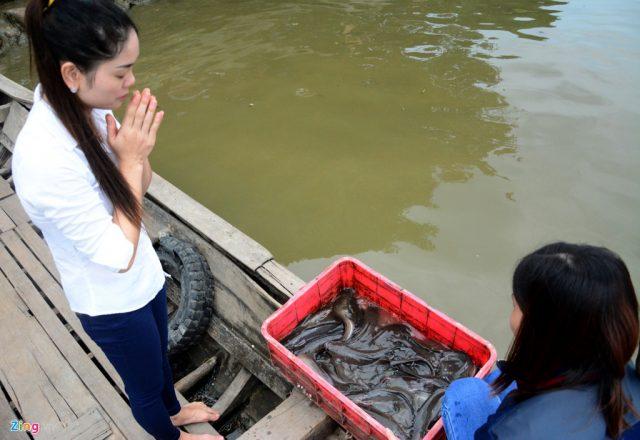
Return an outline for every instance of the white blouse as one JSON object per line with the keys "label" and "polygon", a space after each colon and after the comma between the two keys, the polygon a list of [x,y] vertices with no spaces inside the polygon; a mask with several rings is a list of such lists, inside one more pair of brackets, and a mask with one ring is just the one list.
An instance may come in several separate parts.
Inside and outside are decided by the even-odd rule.
{"label": "white blouse", "polygon": [[[93,316],[131,311],[146,305],[163,286],[165,280],[163,270],[144,226],[141,230],[137,251],[132,267],[126,272],[118,273],[126,268],[133,254],[134,246],[113,221],[113,206],[101,190],[84,154],[48,103],[42,99],[41,86],[35,88],[33,105],[27,120],[16,141],[12,161],[12,173],[17,194],[25,210],[35,225],[39,227],[50,249],[61,278],[61,283],[72,311]],[[106,139],[106,115],[112,111],[94,109],[92,115],[102,138]],[[104,140],[102,146],[116,164],[118,160]]]}

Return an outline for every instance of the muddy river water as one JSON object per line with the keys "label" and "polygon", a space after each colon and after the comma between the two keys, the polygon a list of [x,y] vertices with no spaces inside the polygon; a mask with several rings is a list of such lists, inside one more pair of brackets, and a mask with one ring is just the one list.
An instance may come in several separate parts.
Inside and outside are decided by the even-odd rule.
{"label": "muddy river water", "polygon": [[[338,256],[351,254],[490,340],[502,354],[509,343],[510,277],[517,258],[549,241],[561,239],[606,245],[622,255],[638,284],[640,261],[640,106],[640,2],[625,0],[598,1],[504,0],[342,0],[180,0],[155,0],[131,11],[141,30],[142,53],[135,70],[139,86],[151,86],[167,116],[151,161],[157,172],[268,248],[278,260],[304,279],[311,279]],[[12,49],[0,59],[0,72],[30,87],[25,48]]]}

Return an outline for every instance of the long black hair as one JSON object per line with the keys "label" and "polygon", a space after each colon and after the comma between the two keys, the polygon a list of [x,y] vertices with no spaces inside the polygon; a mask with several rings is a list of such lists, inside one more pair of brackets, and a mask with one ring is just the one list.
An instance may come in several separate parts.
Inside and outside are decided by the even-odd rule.
{"label": "long black hair", "polygon": [[49,0],[30,0],[25,10],[25,22],[31,50],[31,65],[35,64],[42,91],[60,120],[74,138],[85,155],[93,173],[101,188],[115,209],[119,208],[127,218],[135,224],[141,224],[142,208],[124,178],[101,145],[101,140],[87,109],[80,99],[67,88],[60,70],[61,62],[71,62],[92,81],[92,76],[100,63],[113,58],[119,54],[128,38],[131,30],[137,31],[136,26],[124,11],[111,0],[56,0],[49,6]]}
{"label": "long black hair", "polygon": [[513,293],[523,315],[513,343],[507,355],[502,373],[494,384],[494,392],[501,392],[515,379],[519,388],[510,396],[520,401],[552,389],[572,387],[585,384],[597,384],[600,409],[605,419],[608,437],[617,438],[626,427],[623,416],[628,412],[636,413],[622,387],[626,366],[638,346],[639,332],[638,303],[628,269],[619,256],[606,248],[558,242],[543,247],[520,260],[513,276]]}

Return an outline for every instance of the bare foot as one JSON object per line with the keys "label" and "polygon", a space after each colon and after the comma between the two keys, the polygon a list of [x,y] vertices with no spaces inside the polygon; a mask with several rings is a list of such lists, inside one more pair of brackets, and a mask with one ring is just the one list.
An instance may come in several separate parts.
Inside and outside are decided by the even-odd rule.
{"label": "bare foot", "polygon": [[218,420],[219,416],[218,412],[212,409],[202,402],[190,402],[182,407],[177,415],[171,416],[171,420],[174,426],[180,426],[193,423],[206,422],[212,422]]}
{"label": "bare foot", "polygon": [[182,430],[180,435],[179,440],[223,440],[225,439],[221,436],[212,435],[208,434],[191,434],[183,431]]}

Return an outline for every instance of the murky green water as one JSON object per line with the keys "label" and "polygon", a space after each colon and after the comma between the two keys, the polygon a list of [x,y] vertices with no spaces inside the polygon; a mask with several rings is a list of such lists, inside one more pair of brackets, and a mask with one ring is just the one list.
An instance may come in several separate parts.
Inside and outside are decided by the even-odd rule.
{"label": "murky green water", "polygon": [[[638,286],[640,255],[640,123],[639,114],[640,90],[640,2],[627,0],[554,2],[546,0],[424,1],[268,1],[156,0],[132,12],[142,31],[142,55],[136,70],[139,85],[152,87],[168,115],[152,159],[156,171],[270,249],[277,259],[305,279],[311,279],[339,255],[353,255],[494,342],[503,354],[509,341],[510,277],[517,258],[547,242],[560,239],[606,245],[620,253],[627,262]],[[27,83],[23,50],[13,50],[0,70]]]}

